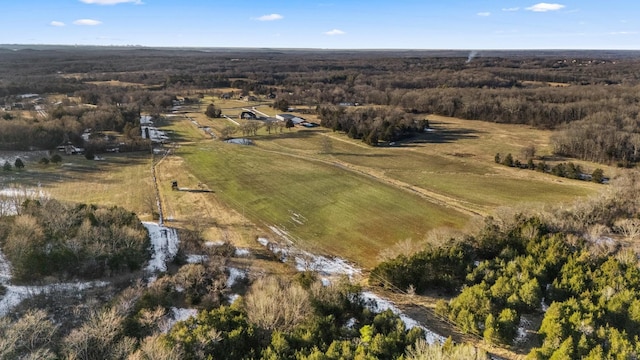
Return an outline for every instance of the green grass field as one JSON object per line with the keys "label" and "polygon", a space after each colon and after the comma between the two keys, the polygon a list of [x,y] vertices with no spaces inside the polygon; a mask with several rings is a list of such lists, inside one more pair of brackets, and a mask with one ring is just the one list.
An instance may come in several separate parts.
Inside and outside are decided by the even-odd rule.
{"label": "green grass field", "polygon": [[327,164],[265,151],[258,146],[245,146],[214,142],[182,146],[177,154],[185,158],[190,171],[207,184],[220,197],[253,221],[264,226],[276,226],[285,231],[302,247],[344,257],[366,266],[374,265],[379,252],[396,241],[411,238],[419,240],[432,228],[445,226],[459,229],[468,220],[467,216],[453,209],[437,205],[409,193]]}
{"label": "green grass field", "polygon": [[[369,147],[358,141],[322,128],[308,129],[298,128],[280,133],[267,134],[263,128],[254,139],[254,146],[241,146],[208,139],[189,121],[173,121],[168,128],[184,140],[193,140],[183,144],[175,154],[184,158],[186,167],[199,180],[215,191],[220,199],[262,227],[275,226],[287,232],[290,238],[306,249],[341,256],[367,267],[375,265],[380,252],[399,241],[409,238],[420,242],[430,230],[437,228],[463,228],[470,218],[470,212],[486,215],[501,206],[529,207],[573,201],[603,189],[602,185],[562,179],[532,171],[509,168],[493,163],[495,152],[518,154],[519,149],[533,143],[542,155],[549,153],[549,132],[534,130],[524,127],[442,118],[438,118],[433,125],[435,131],[414,142],[401,143],[393,147]],[[231,124],[227,119],[208,119],[201,113],[187,114],[202,124],[218,130]],[[232,114],[240,104],[215,100],[225,114]],[[331,151],[327,154],[322,152],[326,136],[331,140]],[[264,107],[263,112],[272,113],[273,109]]]}

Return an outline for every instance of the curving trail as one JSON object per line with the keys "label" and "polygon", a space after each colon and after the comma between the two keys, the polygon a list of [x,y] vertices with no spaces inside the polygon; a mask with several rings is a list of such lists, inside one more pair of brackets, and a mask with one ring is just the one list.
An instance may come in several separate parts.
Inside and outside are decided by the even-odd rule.
{"label": "curving trail", "polygon": [[260,149],[262,151],[309,161],[320,163],[331,166],[360,175],[404,191],[409,192],[437,205],[454,209],[470,216],[482,216],[486,215],[484,211],[476,208],[474,204],[429,190],[395,179],[389,177],[382,172],[371,168],[356,165],[336,159],[326,160],[315,157],[289,153],[284,151]]}

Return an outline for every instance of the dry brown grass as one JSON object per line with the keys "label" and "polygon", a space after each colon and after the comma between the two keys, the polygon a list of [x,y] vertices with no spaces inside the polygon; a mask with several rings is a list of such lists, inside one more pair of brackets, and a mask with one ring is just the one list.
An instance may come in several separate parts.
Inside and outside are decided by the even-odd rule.
{"label": "dry brown grass", "polygon": [[120,154],[104,155],[104,161],[90,161],[81,156],[64,156],[62,164],[58,166],[51,166],[44,170],[49,181],[42,184],[45,191],[58,200],[82,203],[99,204],[109,206],[121,206],[136,213],[144,219],[151,219],[154,201],[151,167],[151,155],[144,153],[136,153],[134,154]]}

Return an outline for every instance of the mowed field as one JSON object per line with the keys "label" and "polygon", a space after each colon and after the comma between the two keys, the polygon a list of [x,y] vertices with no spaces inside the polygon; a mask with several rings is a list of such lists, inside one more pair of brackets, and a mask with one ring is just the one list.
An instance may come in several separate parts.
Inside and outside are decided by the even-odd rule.
{"label": "mowed field", "polygon": [[[277,227],[299,246],[312,251],[344,257],[366,267],[375,266],[379,253],[396,243],[408,239],[420,242],[430,230],[442,228],[462,229],[471,219],[491,214],[498,207],[534,207],[571,202],[602,190],[606,186],[558,178],[533,171],[509,168],[493,163],[495,153],[513,153],[516,158],[523,147],[534,143],[540,155],[550,155],[549,138],[551,133],[513,125],[503,125],[430,116],[432,131],[420,138],[386,147],[369,147],[360,142],[322,128],[298,128],[268,133],[263,129],[250,138],[255,142],[250,146],[230,144],[210,138],[190,120],[218,131],[233,123],[226,119],[209,119],[196,109],[182,117],[173,117],[167,127],[181,143],[174,154],[184,161],[183,167],[194,177],[191,183],[200,183],[213,190],[217,199],[274,238],[268,227]],[[237,117],[243,102],[215,100],[215,104],[236,121],[242,123]],[[258,105],[258,109],[270,115],[277,114],[274,109]],[[315,122],[313,116],[301,115]]]}

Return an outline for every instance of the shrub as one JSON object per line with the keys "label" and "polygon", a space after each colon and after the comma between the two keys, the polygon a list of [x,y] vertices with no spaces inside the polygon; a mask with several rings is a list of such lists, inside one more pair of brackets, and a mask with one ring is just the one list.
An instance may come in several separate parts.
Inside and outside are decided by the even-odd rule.
{"label": "shrub", "polygon": [[50,161],[55,164],[60,163],[62,161],[62,157],[58,154],[53,154],[55,155],[51,156],[51,160]]}

